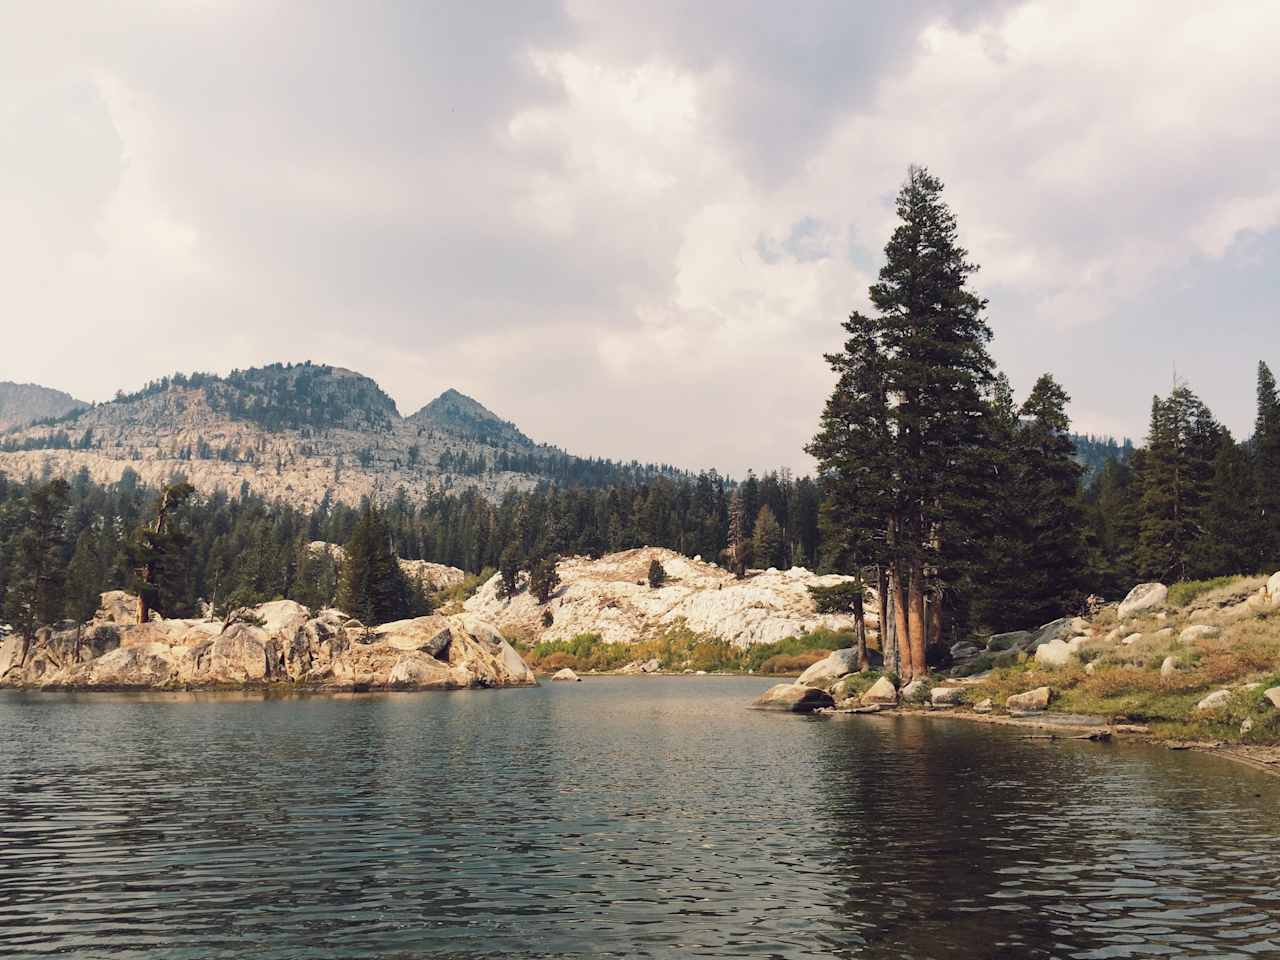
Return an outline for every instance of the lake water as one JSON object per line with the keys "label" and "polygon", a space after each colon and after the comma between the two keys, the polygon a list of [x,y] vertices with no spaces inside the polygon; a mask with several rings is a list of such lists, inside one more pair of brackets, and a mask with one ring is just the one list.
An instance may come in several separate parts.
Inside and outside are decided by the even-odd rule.
{"label": "lake water", "polygon": [[96,957],[266,957],[571,956],[941,958],[1280,957],[1280,781],[1211,757],[1138,747],[1026,740],[1005,729],[927,718],[804,718],[743,709],[766,684],[752,678],[606,678],[523,690],[329,697],[54,695],[0,693],[0,954]]}

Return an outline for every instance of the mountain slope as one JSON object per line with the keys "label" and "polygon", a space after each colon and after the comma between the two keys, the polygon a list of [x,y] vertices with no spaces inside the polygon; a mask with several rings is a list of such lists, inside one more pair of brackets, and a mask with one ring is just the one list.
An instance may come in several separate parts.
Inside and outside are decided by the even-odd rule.
{"label": "mountain slope", "polygon": [[118,394],[115,400],[71,414],[58,422],[26,427],[0,437],[0,470],[16,476],[71,475],[85,468],[96,482],[112,483],[131,470],[145,482],[158,485],[181,473],[202,492],[238,493],[243,485],[266,497],[312,508],[325,500],[358,503],[364,497],[387,502],[401,490],[416,500],[443,491],[473,490],[492,498],[511,490],[526,490],[543,481],[592,484],[636,476],[636,468],[573,457],[554,447],[533,442],[515,426],[459,392],[450,389],[409,418],[401,417],[394,401],[373,380],[349,369],[307,362],[235,371],[225,377],[199,373],[162,378],[131,394]]}
{"label": "mountain slope", "polygon": [[60,417],[77,410],[87,408],[87,404],[62,391],[33,384],[22,384],[4,381],[0,381],[0,432],[27,425],[40,421]]}

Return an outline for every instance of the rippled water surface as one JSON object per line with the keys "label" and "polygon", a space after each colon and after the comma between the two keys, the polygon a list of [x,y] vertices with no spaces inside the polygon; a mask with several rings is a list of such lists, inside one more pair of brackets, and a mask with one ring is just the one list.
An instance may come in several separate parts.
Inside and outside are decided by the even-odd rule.
{"label": "rippled water surface", "polygon": [[860,717],[819,720],[746,711],[762,681],[708,677],[602,679],[530,690],[297,698],[0,694],[0,954],[151,957],[688,956],[984,958],[1280,957],[1280,782],[1215,758],[1136,747],[1026,740],[1006,730],[937,719]]}

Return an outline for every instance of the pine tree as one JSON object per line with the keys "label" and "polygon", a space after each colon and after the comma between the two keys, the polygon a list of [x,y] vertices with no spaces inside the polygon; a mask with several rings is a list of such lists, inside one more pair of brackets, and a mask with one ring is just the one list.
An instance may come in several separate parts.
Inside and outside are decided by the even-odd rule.
{"label": "pine tree", "polygon": [[559,557],[553,554],[539,558],[530,565],[529,572],[529,590],[535,597],[539,604],[546,604],[561,581],[557,569]]}
{"label": "pine tree", "polygon": [[1259,362],[1257,378],[1257,411],[1253,441],[1255,453],[1255,485],[1257,557],[1254,568],[1269,570],[1280,567],[1280,397],[1274,377],[1266,362]]}
{"label": "pine tree", "polygon": [[1138,565],[1141,576],[1168,581],[1188,579],[1196,573],[1195,547],[1204,535],[1203,519],[1218,450],[1225,432],[1199,398],[1185,385],[1177,385],[1167,399],[1153,398],[1150,428],[1140,475],[1141,494],[1138,551]]}
{"label": "pine tree", "polygon": [[63,551],[67,540],[63,529],[70,488],[66,481],[58,478],[34,488],[28,494],[23,528],[16,537],[10,560],[12,570],[5,598],[5,616],[22,635],[31,636],[37,627],[54,623],[62,617],[65,604],[65,560]]}
{"label": "pine tree", "polygon": [[747,526],[744,501],[740,491],[735,491],[730,503],[729,516],[728,544],[726,555],[729,568],[739,580],[744,578],[750,561],[750,542]]}
{"label": "pine tree", "polygon": [[1051,375],[1041,375],[1021,409],[1022,426],[1017,433],[1018,468],[1024,477],[1020,487],[1027,537],[1026,562],[1019,597],[1025,605],[1024,624],[1042,623],[1061,616],[1081,604],[1086,576],[1082,512],[1079,497],[1083,468],[1076,462],[1066,407],[1070,398]]}
{"label": "pine tree", "polygon": [[761,566],[778,567],[784,564],[783,551],[785,545],[782,528],[769,506],[765,504],[760,507],[756,519],[752,541],[752,554],[756,563]]}
{"label": "pine tree", "polygon": [[[983,317],[986,302],[966,288],[968,278],[976,269],[959,243],[955,217],[942,199],[943,183],[923,168],[912,167],[896,202],[900,222],[885,248],[886,262],[869,294],[877,316],[854,313],[844,327],[850,336],[844,354],[827,358],[840,378],[814,447],[827,475],[860,454],[872,458],[871,482],[832,484],[835,498],[878,485],[875,501],[884,505],[882,558],[890,569],[898,637],[904,638],[902,676],[912,678],[926,674],[926,595],[942,596],[946,555],[962,556],[978,528],[975,520],[989,491],[989,473],[984,455],[986,406],[983,398],[992,378],[992,362],[985,347],[992,335]],[[866,433],[853,422],[848,409],[866,412],[872,433],[883,427],[885,437],[881,445],[840,451],[841,442],[860,442]],[[941,603],[935,602],[931,635],[940,636]],[[846,503],[837,509],[857,513],[861,509]]]}
{"label": "pine tree", "polygon": [[169,617],[182,615],[190,610],[190,575],[188,551],[191,540],[179,521],[178,513],[195,491],[186,481],[165,485],[161,492],[152,521],[137,528],[128,550],[130,565],[135,570],[132,585],[139,598],[139,622],[146,622],[152,610]]}
{"label": "pine tree", "polygon": [[499,560],[498,570],[501,578],[498,589],[499,596],[503,598],[509,598],[515,595],[518,590],[518,578],[520,567],[520,547],[512,541],[503,550]]}
{"label": "pine tree", "polygon": [[1200,535],[1193,553],[1192,575],[1198,578],[1255,572],[1259,554],[1257,542],[1254,465],[1246,450],[1224,434],[1214,464]]}
{"label": "pine tree", "polygon": [[337,600],[339,608],[369,626],[405,618],[410,615],[409,585],[391,545],[389,533],[380,511],[366,503],[350,538],[344,546],[344,556],[339,582]]}
{"label": "pine tree", "polygon": [[66,617],[77,622],[83,622],[91,620],[98,608],[100,595],[104,588],[104,574],[99,556],[97,539],[91,528],[86,528],[77,538],[67,572]]}
{"label": "pine tree", "polygon": [[661,562],[655,556],[650,562],[647,575],[648,583],[651,588],[656,589],[662,586],[666,579],[666,572]]}

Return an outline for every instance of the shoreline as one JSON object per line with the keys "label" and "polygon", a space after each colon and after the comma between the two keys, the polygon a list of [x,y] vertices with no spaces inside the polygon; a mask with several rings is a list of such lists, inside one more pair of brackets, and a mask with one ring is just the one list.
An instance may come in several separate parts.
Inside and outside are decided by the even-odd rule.
{"label": "shoreline", "polygon": [[1014,717],[997,714],[979,714],[969,710],[941,709],[913,706],[896,706],[869,713],[834,710],[816,711],[820,715],[834,717],[912,716],[956,720],[982,724],[1059,732],[1065,735],[1044,738],[1050,740],[1084,742],[1080,734],[1107,734],[1107,742],[1122,743],[1140,743],[1176,751],[1187,750],[1223,758],[1252,768],[1273,777],[1280,778],[1280,746],[1251,746],[1210,741],[1182,741],[1165,739],[1154,735],[1146,725],[1108,722],[1105,718],[1087,715],[1075,715],[1095,722],[1077,723],[1047,719],[1055,714],[1047,713],[1039,717]]}

